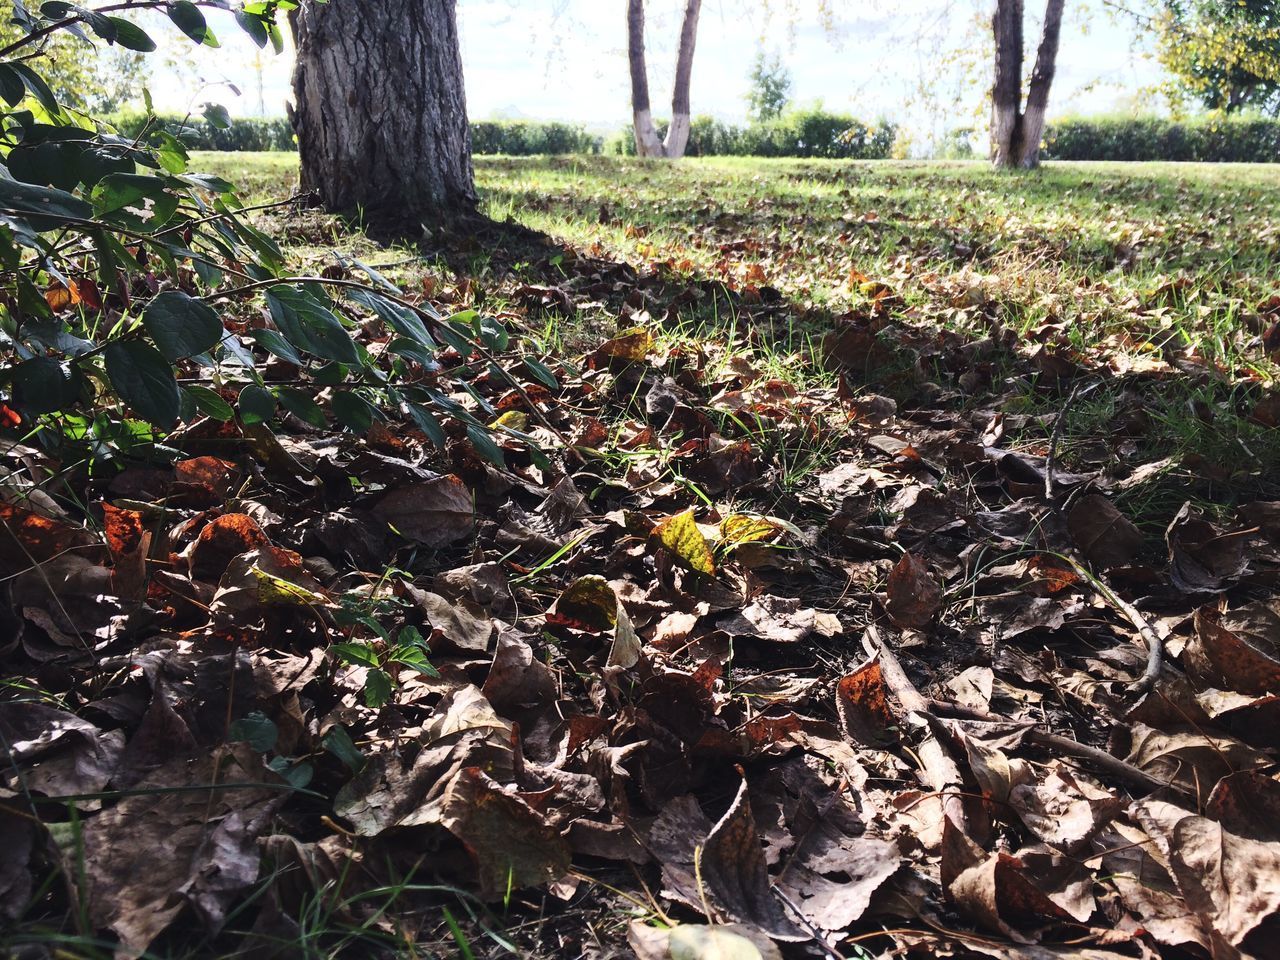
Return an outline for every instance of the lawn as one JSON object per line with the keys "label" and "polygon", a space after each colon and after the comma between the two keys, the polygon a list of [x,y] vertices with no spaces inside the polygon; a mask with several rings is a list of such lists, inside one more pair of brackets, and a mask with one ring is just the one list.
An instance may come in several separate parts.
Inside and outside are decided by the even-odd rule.
{"label": "lawn", "polygon": [[[901,360],[871,373],[868,386],[904,400],[944,371],[923,368],[940,360],[938,343],[921,351],[923,339],[954,335],[978,344],[988,361],[957,381],[964,405],[1039,418],[1061,406],[1058,382],[1087,367],[1106,377],[1072,407],[1061,440],[1066,451],[1111,442],[1114,468],[1134,467],[1134,459],[1164,463],[1150,484],[1124,492],[1159,509],[1142,523],[1167,523],[1186,483],[1213,485],[1229,463],[1237,498],[1274,491],[1271,466],[1280,462],[1273,403],[1263,396],[1276,380],[1278,340],[1263,337],[1280,319],[1280,168],[1239,164],[1052,163],[1030,175],[1009,175],[980,162],[860,162],[711,158],[662,163],[603,157],[529,158],[476,157],[475,165],[483,212],[496,221],[512,220],[549,236],[576,255],[615,261],[663,279],[669,292],[691,283],[714,292],[663,304],[665,335],[699,338],[716,329],[752,346],[778,375],[803,382],[822,377],[819,342],[833,330],[873,314],[877,339]],[[505,259],[479,247],[447,265],[404,251],[383,259],[448,287],[465,274],[494,310],[510,308],[535,321],[545,313],[526,309],[529,286],[558,286],[583,301],[539,330],[546,348],[571,353],[591,345],[618,318],[614,299],[575,295],[583,280],[564,270],[563,251]],[[202,154],[196,163],[243,183],[247,203],[285,196],[297,186],[292,154]],[[321,265],[334,245],[378,257],[369,241],[332,231],[298,230],[297,253]],[[902,330],[913,342],[899,351]]]}

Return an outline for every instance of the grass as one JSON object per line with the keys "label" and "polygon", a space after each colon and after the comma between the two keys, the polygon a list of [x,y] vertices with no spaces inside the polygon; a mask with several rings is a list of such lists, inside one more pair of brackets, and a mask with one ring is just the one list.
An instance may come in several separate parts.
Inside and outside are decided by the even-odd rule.
{"label": "grass", "polygon": [[[1273,264],[1280,258],[1280,170],[1260,165],[1055,163],[1031,175],[1007,175],[975,162],[857,162],[723,158],[664,163],[605,157],[531,158],[477,157],[474,163],[484,211],[495,220],[512,219],[558,238],[578,250],[740,285],[778,288],[795,307],[853,308],[863,299],[850,271],[900,290],[908,312],[936,322],[964,324],[978,308],[997,301],[999,320],[1023,336],[1043,323],[1062,324],[1080,346],[1114,338],[1130,353],[1197,348],[1216,361],[1256,368],[1260,360],[1246,350],[1255,305],[1274,292]],[[239,181],[248,202],[284,196],[296,181],[296,158],[289,154],[196,154],[196,164]]]}

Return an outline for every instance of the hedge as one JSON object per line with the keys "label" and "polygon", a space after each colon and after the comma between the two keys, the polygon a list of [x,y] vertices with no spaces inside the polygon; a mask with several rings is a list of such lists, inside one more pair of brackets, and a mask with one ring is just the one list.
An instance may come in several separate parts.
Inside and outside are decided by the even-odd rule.
{"label": "hedge", "polygon": [[[589,134],[582,127],[555,122],[506,121],[480,121],[471,123],[473,152],[477,154],[506,154],[513,155],[601,153],[604,138]],[[181,137],[190,149],[226,151],[288,151],[296,149],[292,127],[285,117],[266,118],[248,117],[234,118],[227,130],[213,127],[199,115],[188,118],[174,115],[157,117],[162,128]],[[121,134],[135,138],[143,128],[147,115],[141,112],[121,112],[108,120]]]}
{"label": "hedge", "polygon": [[1046,131],[1044,155],[1048,158],[1063,160],[1250,162],[1263,163],[1280,162],[1280,118],[1205,115],[1182,121],[1159,117],[1100,117],[1068,118],[1050,123]]}
{"label": "hedge", "polygon": [[[160,128],[179,136],[190,149],[224,151],[287,151],[296,149],[292,127],[285,117],[241,117],[232,119],[229,128],[217,129],[200,116],[165,115],[157,117]],[[135,139],[142,130],[148,115],[139,111],[120,112],[105,119],[123,135]]]}
{"label": "hedge", "polygon": [[559,122],[511,121],[473,121],[470,126],[473,154],[535,155],[552,154],[597,154],[602,151],[603,138],[589,133],[582,127]]}
{"label": "hedge", "polygon": [[[773,120],[741,126],[727,124],[708,116],[698,116],[692,122],[689,142],[686,152],[688,156],[712,156],[719,155],[781,157],[812,157],[854,159],[883,159],[890,156],[896,133],[895,126],[883,120],[873,127],[851,116],[815,109],[789,112]],[[633,129],[629,126],[609,142],[609,152],[627,155],[635,155]],[[659,136],[666,136],[666,121],[659,123]]]}

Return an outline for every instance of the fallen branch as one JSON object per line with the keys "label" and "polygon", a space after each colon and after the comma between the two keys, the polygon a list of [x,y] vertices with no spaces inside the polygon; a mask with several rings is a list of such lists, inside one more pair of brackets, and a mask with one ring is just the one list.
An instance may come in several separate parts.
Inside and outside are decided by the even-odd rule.
{"label": "fallen branch", "polygon": [[932,717],[929,701],[921,695],[907,676],[896,656],[881,639],[874,625],[869,625],[863,636],[863,645],[869,655],[878,658],[885,685],[909,715],[918,715],[924,726],[923,737],[916,752],[921,764],[920,777],[927,786],[941,797],[943,813],[965,836],[969,835],[967,815],[960,795],[963,791],[963,781],[958,767],[942,743],[934,734],[929,722]]}
{"label": "fallen branch", "polygon": [[[1027,730],[1026,739],[1043,746],[1088,761],[1095,766],[1134,787],[1149,792],[1166,789],[1185,794],[1183,790],[1176,785],[1156,779],[1139,768],[1098,748],[1044,730],[1035,725]],[[1029,722],[1025,721],[1013,721],[969,707],[936,699],[928,701],[928,708],[934,715],[992,723]]]}

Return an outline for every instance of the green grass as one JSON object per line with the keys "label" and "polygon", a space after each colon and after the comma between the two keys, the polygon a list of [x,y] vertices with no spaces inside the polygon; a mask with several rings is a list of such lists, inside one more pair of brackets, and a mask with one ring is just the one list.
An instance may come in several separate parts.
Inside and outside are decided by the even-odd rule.
{"label": "green grass", "polygon": [[[815,361],[821,337],[842,317],[868,317],[879,291],[894,294],[883,322],[910,337],[888,337],[889,355],[863,379],[862,387],[920,404],[922,379],[955,380],[960,371],[938,369],[929,344],[951,337],[992,343],[982,384],[965,388],[964,404],[1025,415],[1026,425],[1009,431],[1012,442],[1044,450],[1046,427],[1064,395],[1037,370],[1036,352],[1046,349],[1106,380],[1072,411],[1063,434],[1064,461],[1079,459],[1116,470],[1167,456],[1175,462],[1130,499],[1152,505],[1151,524],[1162,522],[1172,501],[1208,484],[1216,503],[1273,492],[1280,432],[1249,421],[1252,405],[1274,387],[1278,367],[1261,349],[1260,334],[1280,313],[1259,309],[1278,292],[1274,265],[1280,261],[1280,167],[1224,164],[1052,163],[1028,175],[995,171],[983,162],[862,162],[720,158],[667,162],[605,157],[475,158],[482,210],[495,221],[513,220],[548,235],[568,253],[504,260],[478,248],[462,260],[423,259],[410,247],[387,250],[319,215],[282,217],[274,228],[303,262],[330,263],[334,246],[383,265],[401,282],[449,288],[467,278],[484,308],[526,315],[531,337],[550,353],[574,354],[595,346],[617,320],[620,298],[589,304],[569,319],[525,309],[518,290],[524,283],[574,286],[563,257],[589,256],[663,276],[668,290],[722,288],[734,295],[687,298],[661,318],[660,340],[669,348],[722,343],[717,362],[745,352],[759,371],[807,391],[834,383]],[[194,163],[241,183],[246,203],[286,196],[296,180],[296,157],[288,154],[200,154]],[[802,438],[753,438],[772,451],[785,482],[818,470],[831,452]],[[1231,475],[1226,494],[1215,469],[1226,464]]]}

